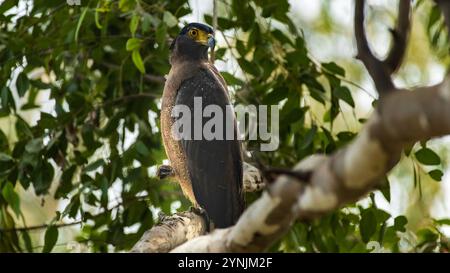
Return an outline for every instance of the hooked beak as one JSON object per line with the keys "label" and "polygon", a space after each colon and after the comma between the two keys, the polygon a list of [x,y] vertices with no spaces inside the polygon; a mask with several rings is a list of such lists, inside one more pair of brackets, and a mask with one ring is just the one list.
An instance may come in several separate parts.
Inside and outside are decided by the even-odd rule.
{"label": "hooked beak", "polygon": [[213,51],[216,43],[214,36],[212,34],[208,34],[207,44],[209,48],[210,47]]}

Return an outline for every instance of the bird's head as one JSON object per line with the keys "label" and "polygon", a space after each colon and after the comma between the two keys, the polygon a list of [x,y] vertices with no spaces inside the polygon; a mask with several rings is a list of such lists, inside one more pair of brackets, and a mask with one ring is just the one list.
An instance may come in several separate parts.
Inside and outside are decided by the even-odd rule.
{"label": "bird's head", "polygon": [[214,49],[215,45],[214,32],[212,28],[204,24],[198,23],[191,23],[182,28],[182,29],[177,37],[173,41],[170,47],[172,54],[172,58],[179,58],[196,60],[199,59],[208,59],[208,48]]}

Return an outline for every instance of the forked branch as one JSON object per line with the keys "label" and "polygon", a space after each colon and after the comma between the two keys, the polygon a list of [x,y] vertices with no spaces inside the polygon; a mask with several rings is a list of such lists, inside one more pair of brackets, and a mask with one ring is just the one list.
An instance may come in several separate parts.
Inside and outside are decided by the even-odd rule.
{"label": "forked branch", "polygon": [[354,23],[356,43],[358,52],[356,57],[361,60],[365,66],[374,82],[380,98],[396,89],[392,81],[391,76],[400,66],[404,57],[410,30],[411,4],[411,0],[399,0],[398,16],[396,28],[392,30],[393,38],[393,44],[386,59],[382,61],[375,56],[371,50],[367,38],[364,25],[365,17],[364,13],[365,7],[365,0],[355,0],[355,18]]}

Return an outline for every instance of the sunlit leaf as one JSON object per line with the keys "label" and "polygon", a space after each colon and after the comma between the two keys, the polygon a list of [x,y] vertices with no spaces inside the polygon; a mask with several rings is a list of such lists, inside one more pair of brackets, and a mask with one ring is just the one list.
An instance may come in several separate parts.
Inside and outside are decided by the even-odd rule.
{"label": "sunlit leaf", "polygon": [[425,165],[439,165],[441,162],[441,160],[439,156],[432,150],[428,148],[421,148],[420,150],[415,153],[415,156],[419,162]]}
{"label": "sunlit leaf", "polygon": [[2,192],[2,196],[11,207],[16,215],[19,217],[21,212],[20,211],[20,200],[19,196],[16,192],[13,185],[12,186],[11,182],[7,182],[3,187]]}
{"label": "sunlit leaf", "polygon": [[430,175],[431,179],[432,178],[436,181],[441,181],[443,176],[443,172],[441,170],[435,169],[437,170],[433,170],[427,173]]}
{"label": "sunlit leaf", "polygon": [[138,70],[143,74],[145,74],[145,67],[142,60],[139,50],[133,50],[132,53],[132,58],[133,62]]}

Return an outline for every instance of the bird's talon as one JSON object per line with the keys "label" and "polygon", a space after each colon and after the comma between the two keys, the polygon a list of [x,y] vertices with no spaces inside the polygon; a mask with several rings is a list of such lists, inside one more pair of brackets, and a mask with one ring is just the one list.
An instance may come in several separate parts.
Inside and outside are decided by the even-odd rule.
{"label": "bird's talon", "polygon": [[158,214],[158,220],[159,222],[163,222],[164,220],[167,216],[164,212],[160,211]]}
{"label": "bird's talon", "polygon": [[205,220],[206,224],[207,232],[208,232],[214,229],[214,225],[212,221],[210,219],[205,209],[204,209],[200,207],[191,207],[190,210],[191,212],[195,213],[200,216]]}

